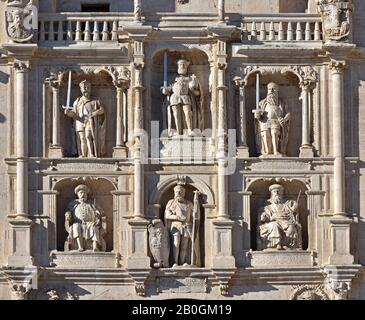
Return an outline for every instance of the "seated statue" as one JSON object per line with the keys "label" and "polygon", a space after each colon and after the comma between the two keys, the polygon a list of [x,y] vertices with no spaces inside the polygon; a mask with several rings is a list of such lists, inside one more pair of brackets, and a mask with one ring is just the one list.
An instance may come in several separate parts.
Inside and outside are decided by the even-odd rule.
{"label": "seated statue", "polygon": [[75,189],[75,194],[79,198],[71,202],[65,215],[65,228],[68,233],[68,236],[65,245],[65,251],[72,250],[77,250],[81,252],[88,249],[92,249],[94,251],[106,251],[106,244],[103,237],[106,232],[106,227],[105,218],[102,214],[102,210],[98,208],[95,204],[91,203],[87,198],[90,191],[86,185],[80,184]]}
{"label": "seated statue", "polygon": [[258,219],[259,223],[259,238],[258,249],[280,249],[278,250],[287,249],[301,249],[301,227],[297,219],[298,202],[296,201],[283,199],[284,188],[280,184],[275,184],[270,186],[269,190],[272,195],[268,201],[270,204],[259,210],[259,215]]}

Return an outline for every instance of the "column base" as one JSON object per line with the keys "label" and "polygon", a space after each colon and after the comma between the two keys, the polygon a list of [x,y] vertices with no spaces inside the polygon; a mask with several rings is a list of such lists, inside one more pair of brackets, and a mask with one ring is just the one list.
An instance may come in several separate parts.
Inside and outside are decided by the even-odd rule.
{"label": "column base", "polygon": [[237,158],[248,158],[249,156],[249,148],[246,146],[240,146],[238,147],[237,148]]}
{"label": "column base", "polygon": [[63,158],[63,148],[60,146],[51,146],[49,147],[48,156],[50,158]]}
{"label": "column base", "polygon": [[354,258],[352,254],[351,256],[350,249],[350,228],[352,220],[344,216],[335,216],[330,220],[330,224],[332,239],[332,253],[329,259],[329,263],[332,265],[350,265],[354,263]]}
{"label": "column base", "polygon": [[213,221],[213,225],[215,230],[215,242],[214,255],[212,263],[212,268],[225,269],[235,268],[236,264],[235,259],[232,253],[232,231],[234,223],[232,220],[225,218],[218,218]]}
{"label": "column base", "polygon": [[124,159],[128,158],[128,151],[127,147],[114,147],[113,150],[113,158],[120,158]]}
{"label": "column base", "polygon": [[33,265],[33,258],[30,251],[31,245],[31,230],[32,220],[29,219],[23,216],[16,216],[9,219],[9,223],[11,227],[12,237],[12,243],[11,254],[8,258],[7,265],[9,267],[25,267]]}
{"label": "column base", "polygon": [[309,158],[314,157],[314,153],[313,146],[307,145],[305,145],[300,147],[300,152],[299,157],[304,158]]}
{"label": "column base", "polygon": [[143,218],[137,218],[131,219],[128,223],[130,226],[130,236],[131,246],[129,246],[132,251],[127,261],[127,269],[147,269],[151,268],[151,260],[148,254],[148,231],[147,227],[149,223],[149,221]]}

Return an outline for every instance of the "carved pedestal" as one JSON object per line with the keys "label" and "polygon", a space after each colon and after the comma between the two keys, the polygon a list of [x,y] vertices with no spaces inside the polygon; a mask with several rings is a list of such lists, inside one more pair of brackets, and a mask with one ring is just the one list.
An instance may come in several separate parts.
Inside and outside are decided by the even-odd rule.
{"label": "carved pedestal", "polygon": [[354,257],[350,253],[350,227],[352,220],[348,218],[340,216],[342,217],[335,217],[330,220],[330,224],[332,237],[332,252],[329,260],[330,264],[339,265],[351,265],[354,261]]}
{"label": "carved pedestal", "polygon": [[7,265],[13,267],[22,267],[29,266],[33,265],[33,259],[31,255],[31,230],[32,220],[19,216],[18,217],[10,219],[9,222],[11,226],[11,254],[8,258],[8,261]]}

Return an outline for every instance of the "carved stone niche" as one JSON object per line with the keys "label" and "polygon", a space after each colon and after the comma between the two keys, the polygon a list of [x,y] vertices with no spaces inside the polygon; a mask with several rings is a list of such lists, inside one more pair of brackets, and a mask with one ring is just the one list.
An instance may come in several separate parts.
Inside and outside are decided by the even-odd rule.
{"label": "carved stone niche", "polygon": [[[302,107],[300,99],[301,95],[298,78],[291,73],[281,74],[279,70],[263,70],[260,77],[260,102],[268,96],[268,84],[273,83],[277,84],[279,91],[279,100],[282,106],[286,109],[285,114],[290,114],[290,120],[284,124],[286,129],[285,133],[281,132],[278,145],[279,153],[283,156],[298,157],[300,148],[302,143]],[[247,122],[247,142],[250,152],[250,156],[258,156],[262,155],[262,137],[257,119],[255,119],[253,111],[256,107],[256,79],[255,74],[248,78],[246,89],[246,106],[245,110]]]}
{"label": "carved stone niche", "polygon": [[[74,208],[75,201],[78,197],[75,193],[75,188],[81,185],[85,185],[89,191],[87,198],[87,203],[91,205],[88,212],[96,207],[100,213],[100,232],[99,236],[101,240],[98,244],[96,255],[102,255],[106,252],[111,252],[114,248],[114,234],[113,197],[111,193],[115,188],[113,184],[108,180],[100,178],[93,179],[89,178],[82,179],[78,178],[74,179],[67,178],[60,180],[56,185],[54,189],[58,191],[56,210],[56,218],[54,231],[57,234],[53,236],[55,240],[54,247],[58,252],[64,252],[74,253],[80,256],[94,254],[93,249],[92,242],[88,243],[83,242],[85,251],[78,253],[78,243],[74,239],[70,239],[66,226],[71,224],[66,219],[66,212],[70,212],[70,208]],[[61,256],[58,261],[64,260]],[[114,266],[114,261],[110,263]]]}
{"label": "carved stone niche", "polygon": [[[108,157],[112,157],[113,153],[113,149],[116,145],[116,128],[117,108],[117,99],[116,88],[113,82],[113,78],[110,73],[105,70],[100,71],[96,68],[92,67],[72,71],[72,77],[70,107],[73,107],[75,100],[82,96],[80,89],[80,83],[86,80],[91,84],[91,100],[95,100],[100,102],[100,106],[104,109],[104,114],[94,117],[95,131],[93,139],[95,139],[97,152],[96,157],[101,158]],[[78,157],[82,154],[79,135],[76,132],[76,123],[74,119],[66,115],[63,108],[61,109],[60,120],[60,143],[63,148],[63,157]],[[59,88],[59,102],[62,106],[66,106],[68,86],[69,73],[65,71],[62,76]],[[52,140],[51,125],[48,125],[49,131],[48,136],[48,140]],[[52,116],[49,111],[48,118],[48,122],[51,122]],[[49,110],[53,108],[47,108]]]}
{"label": "carved stone niche", "polygon": [[[202,204],[204,201],[204,195],[199,193],[192,185],[180,182],[167,190],[161,198],[160,220],[155,220],[149,229],[150,233],[149,241],[150,251],[153,257],[153,267],[171,267],[176,268],[203,267],[205,258],[205,242],[204,238],[205,222],[205,213]],[[173,239],[177,232],[184,235],[184,239],[180,241],[179,252],[173,244]],[[180,192],[185,192],[184,198],[185,200],[182,205],[176,203],[175,195]],[[177,221],[184,215],[191,222],[191,227],[184,223]],[[181,214],[181,208],[185,211]],[[162,243],[165,241],[169,241],[169,243]],[[185,209],[190,210],[189,214]]]}
{"label": "carved stone niche", "polygon": [[[261,180],[254,181],[249,187],[248,191],[252,192],[251,198],[250,211],[251,248],[253,251],[279,251],[285,252],[295,250],[306,250],[308,247],[308,232],[313,232],[316,230],[308,230],[308,219],[309,213],[307,207],[307,196],[305,192],[307,188],[303,182],[296,180],[289,181],[285,180],[278,181],[271,179],[265,180]],[[285,238],[282,242],[282,246],[281,251],[271,247],[267,242],[267,238],[260,233],[260,228],[264,223],[261,219],[262,212],[268,212],[270,203],[269,200],[274,191],[275,190],[270,191],[269,188],[273,189],[275,185],[281,186],[283,191],[282,202],[280,203],[293,205],[294,201],[298,203],[298,207],[294,215],[296,220],[294,224],[297,235],[296,240],[292,242]],[[267,223],[268,219],[264,222]]]}
{"label": "carved stone niche", "polygon": [[[210,67],[207,54],[199,49],[186,50],[186,48],[182,47],[175,50],[170,49],[157,51],[152,58],[152,63],[150,71],[151,75],[150,87],[151,111],[152,121],[159,121],[159,134],[165,130],[163,136],[167,136],[168,120],[170,114],[172,131],[175,131],[176,127],[173,111],[169,107],[169,102],[167,96],[172,97],[173,91],[164,96],[161,89],[166,84],[169,86],[173,85],[178,76],[178,62],[184,58],[187,62],[187,71],[186,75],[190,81],[195,77],[196,96],[189,90],[189,94],[192,106],[192,129],[196,130],[196,135],[201,135],[203,130],[207,128],[212,128],[212,110],[210,110],[210,103],[209,99],[210,95]],[[187,126],[186,122],[182,121],[182,130],[186,130]],[[184,113],[182,112],[181,117],[184,120]],[[167,73],[167,79],[164,78]]]}

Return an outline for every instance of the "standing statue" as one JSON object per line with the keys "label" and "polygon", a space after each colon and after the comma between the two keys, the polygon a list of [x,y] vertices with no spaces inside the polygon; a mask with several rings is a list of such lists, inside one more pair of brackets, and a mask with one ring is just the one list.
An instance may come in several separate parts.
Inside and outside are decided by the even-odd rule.
{"label": "standing statue", "polygon": [[287,108],[285,102],[279,99],[279,86],[275,83],[269,83],[267,87],[268,89],[268,93],[266,98],[260,101],[258,110],[254,110],[254,116],[258,124],[256,130],[257,150],[261,150],[261,155],[264,156],[272,155],[277,156],[281,156],[286,154],[286,148],[288,140],[290,124],[290,113],[285,112]]}
{"label": "standing statue", "polygon": [[174,198],[168,202],[165,211],[165,225],[170,234],[171,238],[172,255],[173,267],[176,267],[180,265],[186,266],[190,265],[201,266],[200,256],[199,237],[200,208],[198,200],[198,192],[195,193],[194,204],[191,202],[185,199],[185,188],[181,185],[178,184],[174,189]]}
{"label": "standing statue", "polygon": [[288,200],[286,201],[283,199],[284,189],[280,184],[275,184],[270,186],[269,190],[272,195],[268,201],[270,204],[260,209],[258,218],[259,224],[259,241],[258,246],[262,249],[277,249],[281,250],[286,248],[293,249],[301,249],[302,244],[301,241],[301,226],[298,222],[297,213],[298,205],[298,201]]}
{"label": "standing statue", "polygon": [[75,129],[78,137],[77,142],[77,148],[79,157],[82,158],[88,157],[90,158],[103,156],[105,153],[105,138],[106,128],[104,110],[99,100],[91,100],[91,83],[85,79],[79,84],[82,96],[77,98],[74,103],[72,108],[65,107],[65,114],[75,120]]}
{"label": "standing statue", "polygon": [[188,132],[188,136],[194,136],[195,134],[193,130],[197,128],[202,129],[203,124],[203,110],[202,91],[199,83],[195,75],[188,75],[188,69],[190,62],[184,59],[180,59],[177,63],[178,67],[177,71],[178,75],[172,85],[168,86],[164,85],[161,89],[163,94],[169,97],[169,103],[167,113],[168,133],[170,137],[172,134],[172,115],[174,120],[176,132],[177,135],[183,135],[183,129],[186,128]]}
{"label": "standing statue", "polygon": [[[68,236],[65,245],[65,251],[72,250],[77,247],[77,250],[81,252],[87,249],[92,248],[93,251],[106,251],[106,244],[103,237],[106,232],[106,227],[105,218],[102,214],[102,210],[97,207],[95,203],[88,201],[89,188],[85,185],[81,184],[76,187],[74,191],[78,198],[69,205],[66,213],[65,214],[65,228],[68,233]],[[76,241],[77,246],[74,246]]]}

